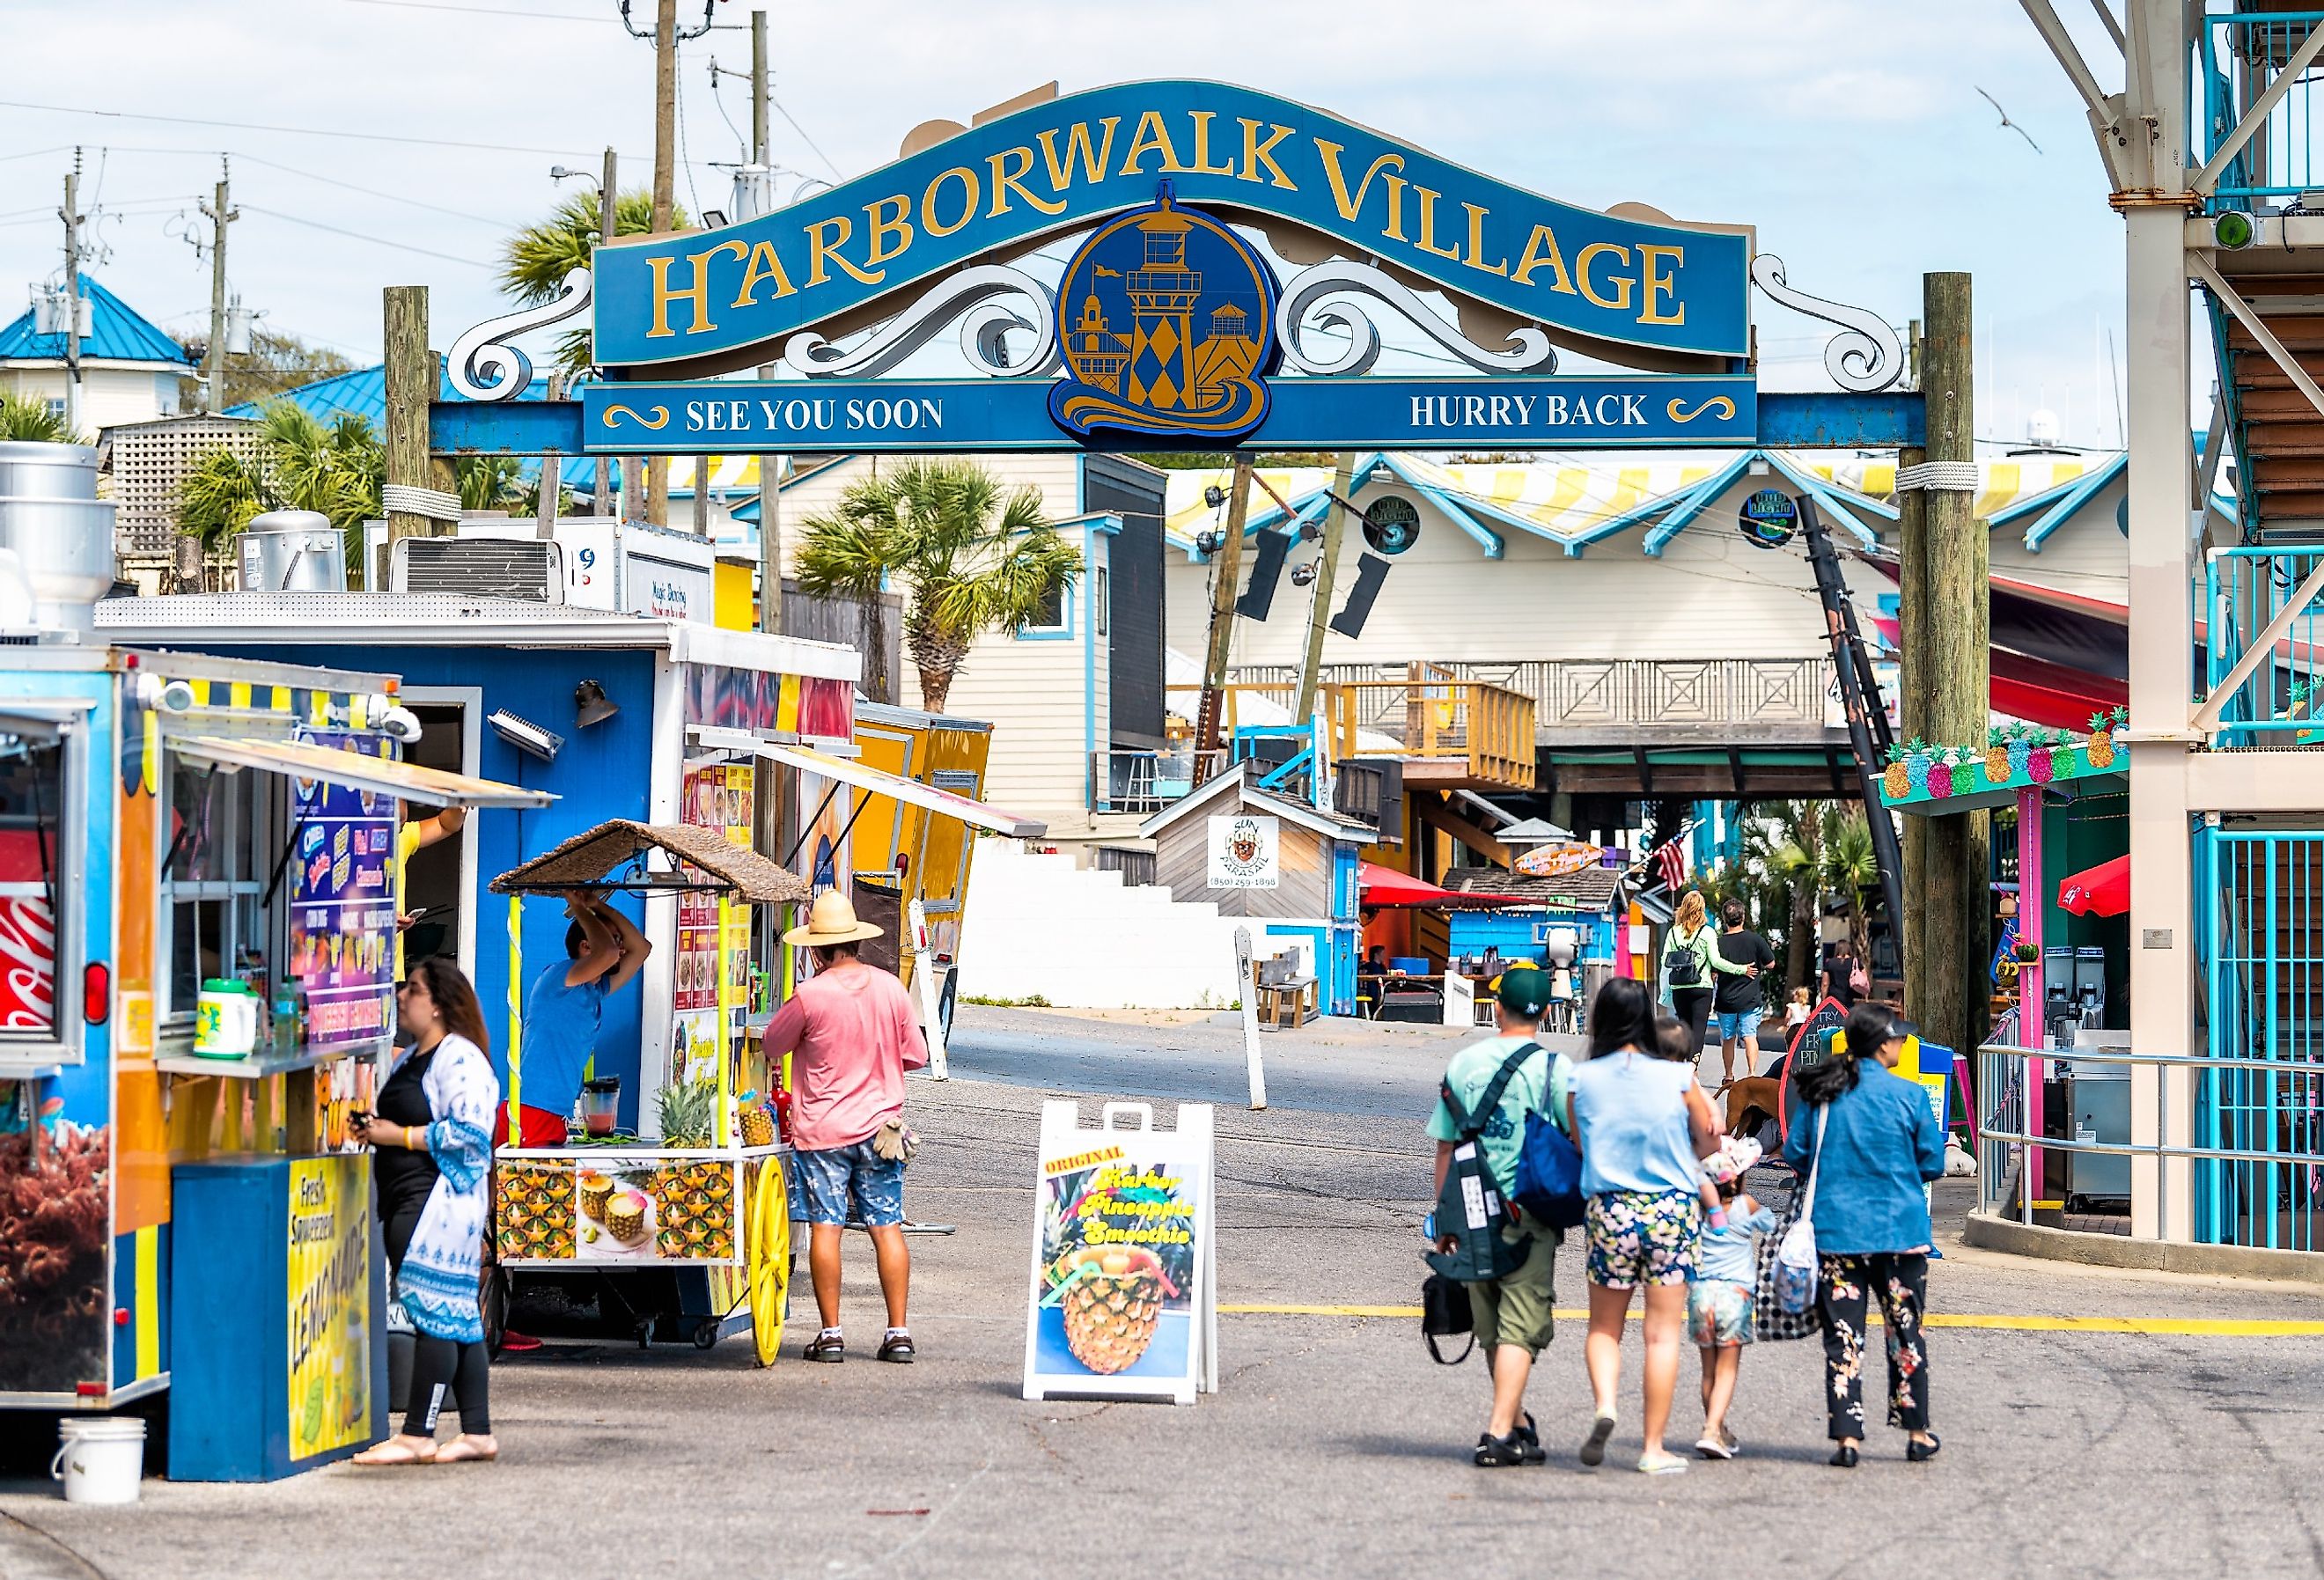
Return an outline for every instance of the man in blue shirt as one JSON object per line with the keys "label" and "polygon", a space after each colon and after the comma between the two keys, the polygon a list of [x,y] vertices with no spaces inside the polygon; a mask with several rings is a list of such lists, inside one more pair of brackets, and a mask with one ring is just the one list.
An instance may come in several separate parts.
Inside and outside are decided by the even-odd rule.
{"label": "man in blue shirt", "polygon": [[[537,975],[528,994],[521,1054],[521,1096],[517,1144],[523,1147],[553,1147],[565,1145],[567,1118],[576,1104],[601,1022],[605,996],[627,985],[641,972],[651,947],[638,929],[599,892],[584,891],[567,901],[567,959],[554,963]],[[497,1144],[508,1145],[509,1106],[503,1102],[493,1134]]]}

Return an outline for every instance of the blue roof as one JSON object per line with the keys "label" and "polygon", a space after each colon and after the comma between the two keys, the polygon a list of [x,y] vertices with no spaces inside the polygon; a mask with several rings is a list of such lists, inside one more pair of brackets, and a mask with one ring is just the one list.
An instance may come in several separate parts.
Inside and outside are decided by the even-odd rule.
{"label": "blue roof", "polygon": [[[90,303],[91,332],[81,339],[80,355],[86,358],[192,366],[194,361],[179,343],[87,274],[80,276],[80,292]],[[66,356],[64,334],[35,334],[33,310],[29,309],[0,332],[0,361],[61,361]]]}
{"label": "blue roof", "polygon": [[[345,414],[364,418],[383,436],[385,429],[385,370],[382,365],[322,379],[258,402],[243,402],[227,409],[222,415],[247,418],[260,417],[265,407],[285,400],[327,423]],[[595,487],[595,462],[589,457],[567,458],[559,469],[564,486],[586,493]],[[536,376],[516,399],[535,402],[547,400],[547,376]],[[460,399],[447,377],[439,374],[438,400]],[[528,476],[537,469],[537,461],[528,459],[523,466]]]}

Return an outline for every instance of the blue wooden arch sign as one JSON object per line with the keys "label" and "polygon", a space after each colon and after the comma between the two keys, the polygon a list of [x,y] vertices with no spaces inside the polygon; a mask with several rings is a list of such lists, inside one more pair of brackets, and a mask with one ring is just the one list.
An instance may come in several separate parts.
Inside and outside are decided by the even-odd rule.
{"label": "blue wooden arch sign", "polygon": [[[1748,226],[1683,224],[1636,207],[1607,214],[1528,193],[1324,112],[1250,88],[1169,79],[1102,88],[1024,106],[780,210],[737,225],[604,245],[557,302],[479,326],[453,347],[452,382],[487,403],[522,389],[530,370],[501,339],[588,310],[600,380],[551,411],[439,402],[431,447],[441,452],[659,453],[1137,449],[1582,448],[1910,442],[1919,438],[1918,398],[1879,395],[1902,357],[1877,317],[1790,293],[1777,261],[1756,257]],[[1750,364],[1753,284],[1779,300],[1849,327],[1855,393],[1814,405],[1760,395]],[[1459,373],[1425,377],[1374,374],[1384,340],[1377,320],[1391,320]],[[909,377],[911,358],[954,328],[974,378]],[[1069,231],[1080,238],[1054,289],[1009,262]],[[796,377],[746,381],[717,376],[778,360]],[[1559,373],[1561,351],[1612,366]],[[1422,291],[1451,300],[1458,321],[1448,321]]]}

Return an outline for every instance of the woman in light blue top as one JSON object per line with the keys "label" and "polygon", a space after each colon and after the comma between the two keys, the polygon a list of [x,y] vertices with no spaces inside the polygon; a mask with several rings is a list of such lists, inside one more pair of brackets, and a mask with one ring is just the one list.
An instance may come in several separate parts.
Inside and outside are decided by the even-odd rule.
{"label": "woman in light blue top", "polygon": [[1590,1310],[1585,1360],[1597,1407],[1591,1430],[1579,1455],[1584,1465],[1599,1465],[1614,1426],[1621,1335],[1634,1289],[1644,1289],[1644,1446],[1637,1468],[1650,1474],[1683,1472],[1686,1462],[1665,1450],[1662,1442],[1676,1379],[1686,1300],[1702,1210],[1700,1159],[1719,1142],[1718,1121],[1694,1076],[1685,1027],[1668,1016],[1657,1026],[1646,984],[1618,977],[1602,987],[1591,1011],[1591,1057],[1572,1076],[1567,1126],[1582,1153]]}

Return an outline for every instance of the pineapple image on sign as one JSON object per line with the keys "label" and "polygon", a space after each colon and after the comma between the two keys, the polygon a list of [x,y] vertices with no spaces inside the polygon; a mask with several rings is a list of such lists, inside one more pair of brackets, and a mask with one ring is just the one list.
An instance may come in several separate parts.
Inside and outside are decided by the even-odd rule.
{"label": "pineapple image on sign", "polygon": [[1157,1375],[1184,1372],[1191,1342],[1194,1206],[1189,1184],[1172,1170],[1125,1161],[1073,1171],[1047,1180],[1044,1194],[1039,1340],[1047,1370],[1069,1362],[1095,1375],[1111,1376],[1140,1367]]}

